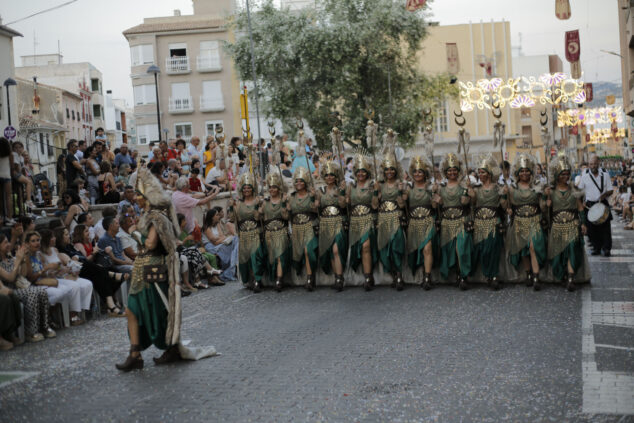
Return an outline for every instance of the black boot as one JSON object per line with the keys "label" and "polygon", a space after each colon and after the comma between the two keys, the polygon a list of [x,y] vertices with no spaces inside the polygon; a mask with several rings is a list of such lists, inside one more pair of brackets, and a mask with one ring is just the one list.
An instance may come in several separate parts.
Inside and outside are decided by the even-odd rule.
{"label": "black boot", "polygon": [[494,290],[498,290],[500,289],[500,285],[498,280],[497,277],[492,277],[494,278],[489,278],[488,281],[489,286]]}
{"label": "black boot", "polygon": [[363,275],[365,276],[364,287],[365,291],[371,291],[374,286],[374,281],[372,273],[371,273]]}
{"label": "black boot", "polygon": [[313,274],[309,275],[308,276],[305,288],[310,292],[314,291],[315,287],[315,275]]}
{"label": "black boot", "polygon": [[424,290],[430,290],[432,286],[431,277],[431,273],[425,273],[424,276],[421,286]]}
{"label": "black boot", "polygon": [[395,275],[394,284],[395,282],[395,287],[397,290],[398,291],[402,291],[404,288],[404,283],[401,272],[396,272]]}
{"label": "black boot", "polygon": [[[140,345],[131,345],[130,353],[124,362],[119,364],[115,365],[117,369],[126,372],[137,369],[143,369],[144,362],[141,355],[140,356],[141,349]],[[139,355],[135,356],[132,355],[133,352],[139,352]]]}
{"label": "black boot", "polygon": [[568,273],[566,280],[566,289],[570,292],[574,292],[576,288],[574,280],[574,274],[572,273]]}
{"label": "black boot", "polygon": [[339,292],[341,292],[343,289],[344,283],[344,279],[343,275],[335,275],[335,280],[334,289],[335,289]]}
{"label": "black boot", "polygon": [[256,293],[260,293],[262,289],[262,283],[256,280],[252,283],[253,288],[253,292]]}
{"label": "black boot", "polygon": [[283,287],[282,280],[280,277],[278,277],[275,282],[275,289],[277,292],[281,292]]}
{"label": "black boot", "polygon": [[533,286],[533,276],[532,271],[526,271],[526,286],[529,287]]}
{"label": "black boot", "polygon": [[171,345],[159,358],[153,358],[155,365],[161,365],[179,361],[181,360],[181,356],[179,350],[178,345]]}
{"label": "black boot", "polygon": [[533,290],[536,291],[540,291],[541,287],[539,279],[537,274],[532,274],[532,282]]}
{"label": "black boot", "polygon": [[459,279],[459,283],[458,285],[460,290],[464,291],[468,289],[468,285],[466,279],[467,278],[461,277]]}

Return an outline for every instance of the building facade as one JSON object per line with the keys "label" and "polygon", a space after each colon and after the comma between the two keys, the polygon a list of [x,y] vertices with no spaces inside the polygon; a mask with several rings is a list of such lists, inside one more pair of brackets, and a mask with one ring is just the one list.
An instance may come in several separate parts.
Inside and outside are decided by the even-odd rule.
{"label": "building facade", "polygon": [[[446,43],[455,43],[457,47],[459,67],[458,72],[454,74],[458,81],[468,82],[497,77],[507,80],[513,77],[510,32],[510,22],[485,22],[454,25],[433,25],[427,28],[429,33],[424,40],[418,56],[418,62],[421,69],[428,74],[439,74],[448,72]],[[435,163],[439,162],[441,156],[449,152],[455,152],[458,146],[457,133],[459,128],[454,121],[454,113],[461,113],[459,100],[447,99],[436,99],[434,125],[435,147],[434,151]],[[493,126],[496,120],[489,109],[481,110],[476,109],[471,112],[463,112],[466,123],[464,127],[470,134],[470,164],[479,153],[491,152],[500,159],[499,149],[493,149]],[[502,120],[506,127],[506,144],[504,148],[504,159],[512,158],[515,150],[516,140],[524,138],[520,132],[519,111],[506,108],[502,110]],[[419,155],[423,152],[422,136],[414,147]]]}
{"label": "building facade", "polygon": [[105,117],[103,89],[103,78],[101,72],[91,64],[87,62],[65,64],[61,55],[57,54],[21,56],[23,66],[16,68],[16,75],[24,79],[30,79],[35,76],[38,82],[67,90],[82,97],[82,109],[80,114],[83,133],[82,139],[90,143],[94,140],[94,131],[100,127],[105,128]]}
{"label": "building facade", "polygon": [[113,99],[112,92],[108,90],[105,97],[105,133],[112,150],[121,146],[122,143],[127,143],[125,105],[125,101],[121,99]]}
{"label": "building facade", "polygon": [[130,45],[131,61],[131,76],[134,93],[134,109],[137,146],[142,153],[146,153],[149,142],[159,140],[157,120],[157,92],[154,75],[147,72],[150,65],[155,65],[161,70],[157,76],[158,86],[159,116],[162,130],[161,139],[174,139],[179,134],[186,140],[195,135],[203,139],[222,126],[226,134],[240,133],[239,84],[236,78],[231,58],[222,50],[223,42],[231,40],[233,36],[228,26],[226,17],[234,12],[233,0],[194,0],[194,15],[182,16],[178,10],[172,17],[146,18],[143,23],[123,32]]}
{"label": "building facade", "polygon": [[59,89],[59,95],[61,95],[61,105],[63,116],[63,125],[67,131],[66,134],[66,138],[79,140],[84,139],[85,133],[84,128],[85,124],[82,123],[81,114],[84,102],[81,96],[64,89]]}
{"label": "building facade", "polygon": [[[623,109],[630,118],[634,118],[634,3],[628,0],[617,0],[619,27],[620,53],[621,59],[622,85]],[[628,119],[628,142],[627,153],[630,157],[634,157],[634,137],[631,135],[634,130],[634,119]]]}
{"label": "building facade", "polygon": [[[0,18],[0,57],[4,58],[0,62],[0,135],[2,135],[5,127],[9,126],[9,120],[14,128],[19,129],[19,122],[17,112],[16,87],[8,87],[10,104],[7,103],[7,87],[3,86],[4,81],[10,78],[15,79],[14,55],[13,42],[13,37],[23,36],[20,33],[6,26],[3,26]],[[11,113],[11,118],[9,118],[9,109]]]}

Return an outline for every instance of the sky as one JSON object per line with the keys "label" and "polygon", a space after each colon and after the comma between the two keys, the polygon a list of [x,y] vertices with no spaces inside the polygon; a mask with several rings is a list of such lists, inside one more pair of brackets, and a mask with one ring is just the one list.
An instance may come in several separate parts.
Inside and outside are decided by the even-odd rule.
{"label": "sky", "polygon": [[[130,56],[128,44],[121,32],[143,22],[143,17],[170,16],[177,8],[184,15],[193,13],[191,0],[78,0],[68,6],[9,25],[24,35],[14,38],[15,65],[20,67],[22,55],[54,53],[58,51],[58,42],[65,63],[90,62],[102,72],[104,89],[113,91],[113,98],[123,98],[132,106],[133,100],[130,73]],[[570,0],[572,12],[570,20],[562,21],[555,17],[555,0],[435,0],[429,3],[432,20],[444,25],[505,19],[510,22],[512,47],[519,47],[521,34],[521,50],[524,55],[558,54],[564,63],[564,70],[569,71],[564,53],[564,31],[580,29],[581,62],[586,82],[605,81],[620,83],[620,58],[600,50],[619,52],[617,0]],[[39,11],[64,3],[69,0],[0,0],[0,14],[4,25]]]}

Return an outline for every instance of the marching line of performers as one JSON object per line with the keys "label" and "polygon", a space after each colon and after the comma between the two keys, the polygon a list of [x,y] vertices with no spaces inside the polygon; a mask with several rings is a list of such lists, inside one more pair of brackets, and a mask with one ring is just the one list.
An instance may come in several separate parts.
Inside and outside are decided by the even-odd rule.
{"label": "marching line of performers", "polygon": [[305,282],[305,289],[315,290],[317,272],[334,279],[333,287],[340,292],[344,286],[344,271],[363,274],[363,287],[369,291],[375,286],[374,273],[380,264],[383,273],[391,276],[393,288],[404,289],[403,270],[407,268],[418,285],[427,290],[433,286],[432,269],[438,279],[447,280],[453,274],[460,289],[467,290],[469,279],[484,279],[492,289],[499,289],[502,281],[522,279],[535,290],[539,290],[545,274],[552,280],[559,281],[570,291],[574,291],[576,283],[589,281],[590,277],[583,237],[587,230],[583,191],[576,188],[571,180],[572,165],[566,155],[558,154],[549,165],[551,185],[543,185],[535,176],[536,159],[529,154],[521,153],[516,156],[512,171],[516,184],[498,184],[500,166],[490,155],[480,158],[476,168],[480,183],[473,186],[465,176],[464,164],[454,153],[446,154],[439,167],[446,182],[431,183],[433,166],[424,156],[411,157],[409,170],[412,182],[402,181],[402,169],[393,152],[387,152],[382,157],[378,178],[374,179],[372,158],[360,153],[354,156],[354,182],[346,186],[340,165],[330,158],[323,161],[319,169],[326,186],[314,189],[311,173],[304,167],[297,168],[293,176],[294,191],[288,195],[280,172],[270,171],[265,178],[268,191],[266,198],[258,197],[257,179],[250,173],[243,174],[237,185],[238,198],[229,203],[229,214],[237,224],[239,239],[238,266],[241,279],[246,286],[256,292],[261,291],[265,277],[273,283],[276,290],[283,290],[285,276],[293,269]]}

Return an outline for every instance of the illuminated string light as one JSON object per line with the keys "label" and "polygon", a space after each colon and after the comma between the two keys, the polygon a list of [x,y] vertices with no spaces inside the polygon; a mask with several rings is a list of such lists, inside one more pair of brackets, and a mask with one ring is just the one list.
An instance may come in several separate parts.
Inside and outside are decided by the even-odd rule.
{"label": "illuminated string light", "polygon": [[622,108],[619,106],[615,107],[608,107],[585,109],[573,109],[562,111],[558,111],[557,123],[558,127],[574,126],[581,125],[592,125],[605,123],[607,124],[618,123],[622,123]]}

